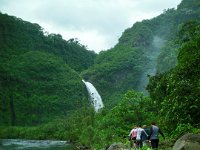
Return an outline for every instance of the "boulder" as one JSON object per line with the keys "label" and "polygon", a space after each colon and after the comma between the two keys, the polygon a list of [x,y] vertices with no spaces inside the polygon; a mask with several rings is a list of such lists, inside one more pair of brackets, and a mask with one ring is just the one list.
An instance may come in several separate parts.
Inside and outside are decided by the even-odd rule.
{"label": "boulder", "polygon": [[125,150],[125,145],[121,143],[114,143],[106,150]]}
{"label": "boulder", "polygon": [[200,134],[191,134],[189,133],[184,135],[179,139],[178,139],[173,147],[173,150],[200,150]]}

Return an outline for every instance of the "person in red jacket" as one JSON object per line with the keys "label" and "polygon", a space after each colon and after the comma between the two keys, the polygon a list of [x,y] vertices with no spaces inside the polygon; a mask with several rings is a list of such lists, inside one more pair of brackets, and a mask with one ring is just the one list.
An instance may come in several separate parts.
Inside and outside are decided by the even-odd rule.
{"label": "person in red jacket", "polygon": [[135,126],[133,126],[133,128],[130,132],[128,136],[129,136],[130,144],[130,149],[134,147],[135,149],[136,147],[136,138],[137,134],[136,131],[137,127]]}

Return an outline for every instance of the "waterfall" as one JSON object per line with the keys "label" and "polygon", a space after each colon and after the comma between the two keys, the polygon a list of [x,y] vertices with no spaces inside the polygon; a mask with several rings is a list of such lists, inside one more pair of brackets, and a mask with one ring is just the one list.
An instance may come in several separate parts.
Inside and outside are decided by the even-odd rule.
{"label": "waterfall", "polygon": [[85,82],[87,81],[82,80],[86,86],[87,90],[89,94],[93,105],[96,112],[97,112],[102,108],[104,107],[101,97],[96,89],[90,82]]}

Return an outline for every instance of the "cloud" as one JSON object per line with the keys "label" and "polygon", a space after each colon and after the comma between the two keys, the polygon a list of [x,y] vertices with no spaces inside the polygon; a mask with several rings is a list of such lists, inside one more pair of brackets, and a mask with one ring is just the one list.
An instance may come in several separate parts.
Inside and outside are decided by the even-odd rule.
{"label": "cloud", "polygon": [[[52,19],[56,27],[57,25],[73,30],[85,31],[88,30],[97,30],[103,34],[112,34],[120,31],[117,30],[124,28],[128,28],[127,27],[128,20],[127,15],[129,12],[124,8],[123,7],[119,8],[120,5],[119,5],[121,1],[117,1],[111,0],[107,2],[98,0],[95,1],[91,0],[86,0],[80,1],[77,5],[77,1],[71,0],[66,1],[60,0],[60,4],[59,3],[53,6],[49,4],[48,3],[46,9],[42,9],[38,10],[41,19],[47,22],[52,23]],[[48,13],[49,17],[47,19],[47,15]],[[50,9],[51,11],[48,10]]]}
{"label": "cloud", "polygon": [[158,15],[165,9],[173,7],[180,3],[181,0],[170,0],[166,1],[154,0],[27,0],[0,0],[0,8],[3,13],[7,13],[18,17],[28,21],[40,24],[44,29],[51,33],[58,33],[62,35],[66,40],[70,38],[78,38],[82,44],[87,45],[89,49],[92,49],[98,52],[101,50],[105,50],[109,48],[114,46],[124,30],[132,25],[134,22],[143,20],[144,19],[149,19]]}

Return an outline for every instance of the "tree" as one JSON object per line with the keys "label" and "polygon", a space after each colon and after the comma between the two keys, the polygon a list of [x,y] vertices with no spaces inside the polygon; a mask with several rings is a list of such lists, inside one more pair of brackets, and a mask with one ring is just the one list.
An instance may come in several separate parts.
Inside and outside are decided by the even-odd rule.
{"label": "tree", "polygon": [[183,42],[178,56],[178,64],[175,68],[170,71],[163,74],[152,77],[148,86],[148,90],[150,93],[151,98],[155,101],[157,105],[160,109],[159,110],[160,116],[165,123],[170,127],[174,129],[177,124],[184,123],[189,123],[197,127],[199,124],[198,118],[200,117],[199,108],[200,107],[199,94],[200,84],[199,86],[200,72],[200,43],[199,45],[200,39],[200,25],[194,24],[188,21],[183,27],[180,33],[180,40]]}

